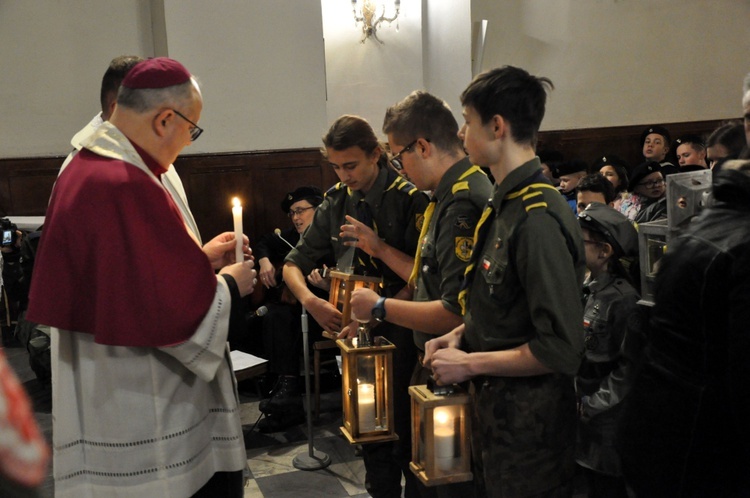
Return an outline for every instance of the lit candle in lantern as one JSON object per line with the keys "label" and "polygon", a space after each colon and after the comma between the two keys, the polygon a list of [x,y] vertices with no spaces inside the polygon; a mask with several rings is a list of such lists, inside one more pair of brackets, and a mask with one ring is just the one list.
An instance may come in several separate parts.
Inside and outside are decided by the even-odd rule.
{"label": "lit candle in lantern", "polygon": [[242,215],[242,206],[239,199],[236,196],[233,200],[232,214],[233,218],[234,233],[236,240],[235,250],[236,262],[244,262],[244,257],[242,247],[243,246]]}
{"label": "lit candle in lantern", "polygon": [[360,432],[367,432],[375,430],[376,426],[375,397],[375,392],[374,385],[366,383],[358,385],[358,423]]}
{"label": "lit candle in lantern", "polygon": [[454,426],[454,419],[451,415],[450,411],[446,409],[436,408],[433,415],[434,425],[434,437],[436,466],[441,470],[446,471],[451,469],[453,465],[453,458],[455,457],[454,448],[455,431]]}

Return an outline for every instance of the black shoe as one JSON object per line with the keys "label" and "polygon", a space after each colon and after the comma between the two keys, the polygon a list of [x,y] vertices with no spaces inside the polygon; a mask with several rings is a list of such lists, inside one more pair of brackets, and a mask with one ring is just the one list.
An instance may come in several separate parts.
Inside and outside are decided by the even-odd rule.
{"label": "black shoe", "polygon": [[259,410],[264,413],[284,414],[284,413],[302,411],[302,400],[300,395],[299,380],[297,376],[281,376],[269,399],[260,401]]}
{"label": "black shoe", "polygon": [[[262,399],[259,404],[259,411],[264,412],[270,400],[276,393],[280,388],[282,384],[282,379],[284,379],[284,376],[280,376],[276,374],[266,374],[269,375],[273,375],[275,380],[270,385],[270,390],[267,383],[266,387],[263,391]],[[269,382],[270,378],[265,381]]]}
{"label": "black shoe", "polygon": [[259,421],[257,426],[259,431],[264,434],[276,432],[280,432],[290,427],[299,425],[305,422],[305,417],[304,412],[301,411],[297,412],[291,412],[283,414],[274,414],[268,415]]}
{"label": "black shoe", "polygon": [[278,382],[279,378],[277,374],[268,372],[259,377],[257,381],[258,385],[258,389],[263,399],[264,398],[269,398],[272,394]]}

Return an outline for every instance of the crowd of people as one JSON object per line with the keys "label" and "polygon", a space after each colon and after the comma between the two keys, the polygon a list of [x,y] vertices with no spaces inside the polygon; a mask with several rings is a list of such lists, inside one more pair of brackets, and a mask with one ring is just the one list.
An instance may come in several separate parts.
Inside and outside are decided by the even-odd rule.
{"label": "crowd of people", "polygon": [[[52,193],[31,282],[27,319],[52,327],[53,437],[56,496],[241,496],[246,459],[228,343],[239,344],[247,337],[247,302],[268,307],[260,334],[276,382],[270,398],[261,403],[266,432],[304,421],[298,383],[301,337],[298,312],[305,307],[317,332],[324,329],[349,338],[357,331],[327,299],[329,267],[382,279],[381,292],[355,290],[350,303],[357,320],[369,320],[396,347],[393,376],[394,425],[399,440],[362,445],[367,490],[373,497],[500,496],[571,497],[576,473],[584,474],[588,496],[743,496],[750,488],[746,467],[750,460],[748,339],[746,327],[750,306],[750,162],[731,160],[743,155],[737,123],[720,127],[710,137],[684,136],[672,141],[664,126],[648,126],[641,136],[643,163],[631,166],[615,156],[603,155],[592,164],[535,148],[552,82],[510,65],[476,75],[461,95],[464,123],[460,126],[445,101],[425,91],[415,91],[384,111],[382,144],[370,123],[354,114],[338,117],[323,136],[322,155],[341,181],[326,191],[300,185],[280,202],[294,226],[251,242],[228,231],[203,244],[173,162],[183,148],[199,137],[203,97],[197,80],[181,63],[168,58],[116,58],[102,80],[102,113],[71,140],[75,150],[66,162]],[[472,482],[427,487],[411,472],[411,405],[407,387],[432,379],[439,385],[463,384],[471,394]],[[713,167],[713,203],[672,242],[659,264],[654,307],[640,305],[638,225],[668,216],[665,176]],[[744,89],[744,134],[750,136],[750,79]],[[235,261],[238,244],[245,260]]]}

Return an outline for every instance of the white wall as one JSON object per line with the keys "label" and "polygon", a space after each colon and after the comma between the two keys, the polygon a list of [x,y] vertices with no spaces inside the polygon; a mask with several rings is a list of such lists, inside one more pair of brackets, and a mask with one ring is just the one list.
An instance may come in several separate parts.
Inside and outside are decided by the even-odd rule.
{"label": "white wall", "polygon": [[326,125],[324,51],[320,3],[310,0],[213,0],[164,0],[168,50],[170,56],[184,63],[200,80],[205,101],[200,124],[207,131],[185,152],[196,153],[205,152],[280,149],[318,146],[320,137]]}
{"label": "white wall", "polygon": [[384,43],[371,39],[361,43],[361,23],[355,27],[350,3],[339,0],[321,0],[325,41],[329,123],[343,114],[357,114],[366,118],[379,135],[386,108],[402,99],[414,90],[424,89],[446,100],[459,120],[461,116],[458,95],[471,79],[470,0],[402,0],[400,17],[390,25],[383,23],[377,35]]}
{"label": "white wall", "polygon": [[100,111],[99,93],[102,76],[112,58],[121,54],[153,55],[149,4],[141,0],[123,0],[103,2],[96,0],[7,0],[0,3],[0,157],[14,157],[67,154],[72,136]]}
{"label": "white wall", "polygon": [[207,131],[188,152],[216,152],[317,146],[329,123],[342,113],[365,115],[379,131],[385,108],[415,89],[424,88],[447,100],[458,114],[458,96],[470,79],[470,19],[489,19],[483,68],[512,63],[551,78],[557,87],[550,98],[544,130],[739,117],[741,79],[750,69],[749,1],[734,0],[403,0],[399,28],[385,24],[379,33],[384,45],[369,40],[363,45],[351,15],[351,2],[344,0],[40,0],[2,0],[0,10],[0,158],[67,154],[70,138],[97,112],[101,76],[113,56],[130,53],[148,57],[164,51],[184,62],[203,81],[206,103],[201,124]]}
{"label": "white wall", "polygon": [[449,1],[423,0],[424,10],[423,16],[424,50],[424,85],[427,90],[445,100],[451,108],[459,124],[463,123],[459,95],[471,80],[471,0],[453,0]]}
{"label": "white wall", "polygon": [[472,0],[472,19],[489,19],[483,69],[507,64],[520,66],[535,74],[550,77],[556,88],[551,95],[542,129],[560,129],[717,119],[740,116],[741,81],[750,68],[750,28],[750,2],[733,0],[505,0]]}
{"label": "white wall", "polygon": [[355,26],[350,2],[339,0],[321,0],[325,41],[328,98],[327,111],[329,124],[343,114],[357,114],[367,119],[378,134],[381,129],[385,109],[400,100],[413,90],[424,86],[422,74],[423,61],[422,54],[421,5],[419,1],[403,0],[398,20],[390,25],[383,23],[377,34],[383,45],[371,38],[360,44],[362,36],[361,25]]}

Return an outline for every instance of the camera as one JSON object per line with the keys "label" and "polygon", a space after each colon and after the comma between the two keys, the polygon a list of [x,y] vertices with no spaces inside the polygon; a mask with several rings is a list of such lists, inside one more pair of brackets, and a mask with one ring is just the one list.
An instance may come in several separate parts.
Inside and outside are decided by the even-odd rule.
{"label": "camera", "polygon": [[9,219],[5,218],[0,219],[0,229],[2,232],[2,238],[0,244],[3,247],[10,246],[14,245],[17,239],[17,233],[18,228],[16,224],[12,223]]}

